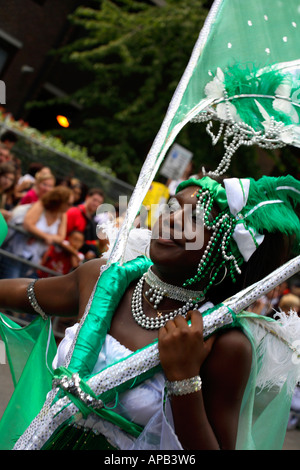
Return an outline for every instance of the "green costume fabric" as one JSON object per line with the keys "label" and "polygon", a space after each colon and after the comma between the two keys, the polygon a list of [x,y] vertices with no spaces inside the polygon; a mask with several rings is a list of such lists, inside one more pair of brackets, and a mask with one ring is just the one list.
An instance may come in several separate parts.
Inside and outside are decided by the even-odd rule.
{"label": "green costume fabric", "polygon": [[77,339],[76,344],[69,367],[73,372],[78,372],[82,378],[90,375],[92,371],[103,343],[106,333],[108,332],[113,314],[118,304],[128,285],[134,280],[142,276],[152,263],[150,260],[144,257],[140,257],[135,260],[126,264],[126,268],[118,263],[112,265],[109,270],[103,272],[92,302],[89,312],[83,324]]}
{"label": "green costume fabric", "polygon": [[4,218],[0,212],[0,246],[1,246],[3,242],[6,237],[8,231],[8,227]]}
{"label": "green costume fabric", "polygon": [[46,398],[47,393],[51,388],[53,375],[52,362],[56,353],[56,345],[51,326],[50,319],[45,321],[38,317],[26,327],[21,327],[17,324],[5,316],[1,314],[0,319],[0,335],[5,344],[7,357],[10,368],[14,386],[14,392],[0,422],[0,450],[11,449],[17,439],[24,431],[40,410]]}

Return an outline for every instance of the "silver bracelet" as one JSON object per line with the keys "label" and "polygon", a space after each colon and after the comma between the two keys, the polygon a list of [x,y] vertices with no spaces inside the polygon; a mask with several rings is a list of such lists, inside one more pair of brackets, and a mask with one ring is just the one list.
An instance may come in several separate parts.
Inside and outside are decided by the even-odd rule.
{"label": "silver bracelet", "polygon": [[32,307],[35,311],[36,312],[41,315],[41,317],[45,320],[47,320],[48,316],[46,314],[42,309],[37,301],[36,296],[35,298],[34,286],[37,281],[37,279],[35,279],[28,285],[27,289],[27,293],[29,301]]}
{"label": "silver bracelet", "polygon": [[200,390],[201,390],[202,385],[202,381],[199,375],[191,378],[178,381],[170,381],[166,380],[165,382],[167,393],[169,396],[173,395],[177,396],[184,395],[196,392]]}

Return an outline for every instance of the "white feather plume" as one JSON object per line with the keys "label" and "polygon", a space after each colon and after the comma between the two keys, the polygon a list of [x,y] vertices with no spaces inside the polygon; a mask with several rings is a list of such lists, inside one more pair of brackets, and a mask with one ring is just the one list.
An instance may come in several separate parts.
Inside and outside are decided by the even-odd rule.
{"label": "white feather plume", "polygon": [[242,323],[246,322],[249,329],[254,339],[259,363],[261,363],[260,369],[258,373],[256,386],[260,388],[272,388],[273,386],[281,388],[286,381],[289,393],[292,393],[297,383],[300,379],[300,319],[295,311],[290,311],[289,314],[280,311],[275,314],[276,321],[267,321],[263,318],[247,316],[247,312],[238,315]]}

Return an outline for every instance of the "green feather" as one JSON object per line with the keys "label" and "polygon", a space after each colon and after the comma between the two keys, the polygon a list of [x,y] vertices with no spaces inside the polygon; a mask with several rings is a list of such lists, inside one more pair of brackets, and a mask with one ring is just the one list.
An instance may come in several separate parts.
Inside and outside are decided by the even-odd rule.
{"label": "green feather", "polygon": [[[250,189],[247,204],[243,210],[243,214],[250,225],[256,228],[261,234],[265,231],[273,233],[280,232],[289,235],[294,236],[299,252],[300,234],[300,224],[299,217],[295,210],[296,206],[300,204],[300,182],[288,174],[287,176],[278,177],[269,177],[265,176],[257,181],[250,179]],[[277,201],[279,200],[284,202],[278,202],[260,205],[262,203],[270,201]]]}
{"label": "green feather", "polygon": [[[277,88],[283,84],[289,84],[291,87],[291,96],[294,90],[299,89],[299,84],[294,82],[292,75],[280,72],[273,67],[269,67],[265,72],[253,66],[242,66],[240,63],[226,69],[225,76],[225,87],[229,98],[242,95],[262,95],[265,97],[251,97],[247,98],[239,97],[231,99],[231,103],[235,106],[242,121],[248,124],[256,131],[264,130],[262,122],[264,119],[257,106],[255,101],[259,102],[266,112],[278,122],[283,122],[286,126],[295,123],[290,116],[284,112],[275,110],[273,106]],[[295,108],[299,116],[299,108],[295,107]]]}

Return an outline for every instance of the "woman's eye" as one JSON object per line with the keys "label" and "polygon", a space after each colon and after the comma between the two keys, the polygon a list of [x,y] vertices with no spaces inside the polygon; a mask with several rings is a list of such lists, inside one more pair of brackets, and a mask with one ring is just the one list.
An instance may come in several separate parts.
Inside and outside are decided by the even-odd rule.
{"label": "woman's eye", "polygon": [[175,198],[171,198],[167,203],[163,204],[159,207],[159,214],[162,215],[171,214],[177,211],[182,209],[182,208],[179,202]]}
{"label": "woman's eye", "polygon": [[171,198],[168,202],[168,204],[167,205],[170,212],[174,212],[178,210],[181,210],[181,206],[177,199],[173,198]]}
{"label": "woman's eye", "polygon": [[202,223],[203,217],[201,216],[202,214],[200,210],[200,212],[195,209],[192,212],[192,217],[193,223],[194,221],[197,225],[198,224]]}

